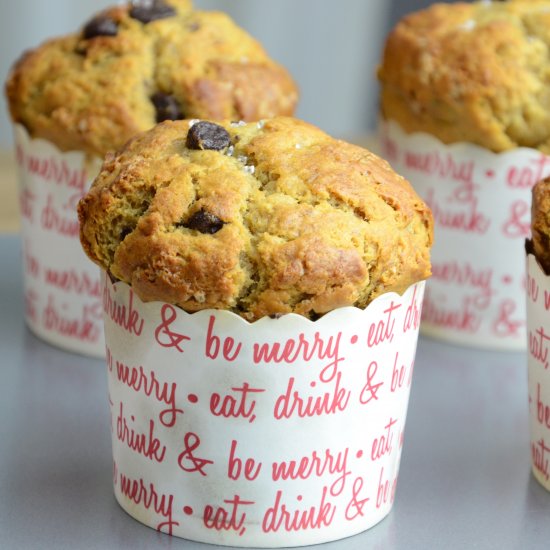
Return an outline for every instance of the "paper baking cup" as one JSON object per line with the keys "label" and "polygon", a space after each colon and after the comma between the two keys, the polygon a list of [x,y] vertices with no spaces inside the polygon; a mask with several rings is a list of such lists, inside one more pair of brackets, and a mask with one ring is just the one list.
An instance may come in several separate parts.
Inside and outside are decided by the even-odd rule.
{"label": "paper baking cup", "polygon": [[189,314],[163,302],[143,303],[126,284],[103,277],[103,291],[116,498],[125,511],[139,521],[162,532],[206,543],[246,547],[286,547],[320,543],[346,537],[371,528],[389,513],[394,499],[419,325],[424,283],[410,287],[403,296],[392,293],[378,298],[365,310],[346,308],[333,311],[314,323],[293,313],[277,319],[265,318],[251,324],[231,312],[210,310]]}
{"label": "paper baking cup", "polygon": [[524,240],[530,236],[531,189],[537,181],[550,174],[550,158],[533,149],[521,148],[498,154],[469,143],[444,144],[431,135],[421,133],[407,134],[393,121],[382,121],[379,126],[381,153],[398,173],[409,179],[418,193],[433,210],[435,225],[435,244],[432,250],[433,275],[426,287],[422,325],[422,332],[446,341],[475,347],[508,350],[526,349]]}
{"label": "paper baking cup", "polygon": [[532,468],[534,476],[546,489],[550,491],[550,276],[545,274],[534,255],[527,254],[527,328],[530,424]]}
{"label": "paper baking cup", "polygon": [[85,255],[79,241],[79,226],[76,209],[79,200],[87,191],[90,183],[99,167],[99,160],[88,162],[83,152],[62,152],[49,142],[41,139],[31,139],[22,125],[16,125],[14,130],[19,178],[20,202],[22,225],[24,280],[26,310],[25,315],[28,326],[36,335],[51,344],[66,350],[97,357],[104,357],[104,345],[99,271]]}

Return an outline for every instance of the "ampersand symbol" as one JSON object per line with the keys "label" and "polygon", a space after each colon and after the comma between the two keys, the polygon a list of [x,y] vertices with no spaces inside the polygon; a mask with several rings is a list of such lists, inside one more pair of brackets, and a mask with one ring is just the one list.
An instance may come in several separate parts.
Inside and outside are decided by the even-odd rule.
{"label": "ampersand symbol", "polygon": [[213,461],[206,459],[196,457],[193,453],[200,445],[200,439],[194,432],[188,432],[184,438],[184,449],[178,458],[178,463],[181,469],[190,473],[198,472],[203,476],[207,476],[207,474],[204,470],[205,466],[209,464],[213,464]]}
{"label": "ampersand symbol", "polygon": [[512,300],[505,300],[501,302],[498,317],[494,324],[494,332],[498,335],[503,337],[510,336],[518,336],[518,330],[525,324],[521,321],[515,321],[511,318],[517,308],[515,302]]}
{"label": "ampersand symbol", "polygon": [[162,308],[161,313],[162,323],[157,328],[155,332],[155,338],[159,345],[169,348],[174,347],[182,354],[184,350],[180,345],[182,341],[189,340],[191,339],[189,337],[175,332],[170,329],[171,324],[176,320],[177,316],[175,308],[169,304],[165,304]]}
{"label": "ampersand symbol", "polygon": [[479,186],[470,181],[464,181],[453,191],[452,196],[457,202],[469,204],[470,203],[477,203],[476,196],[476,191]]}
{"label": "ampersand symbol", "polygon": [[367,372],[367,380],[366,384],[363,388],[359,397],[361,404],[367,405],[371,400],[378,400],[378,392],[380,388],[383,384],[383,382],[374,383],[374,379],[378,368],[376,361],[372,361],[369,365]]}
{"label": "ampersand symbol", "polygon": [[506,237],[513,238],[525,238],[529,236],[530,232],[530,223],[529,219],[530,210],[529,205],[524,200],[518,200],[513,203],[511,207],[509,220],[503,225],[503,232]]}
{"label": "ampersand symbol", "polygon": [[97,320],[101,320],[102,318],[103,312],[103,308],[101,302],[97,301],[92,304],[88,304],[84,306],[84,310],[85,316],[88,314]]}
{"label": "ampersand symbol", "polygon": [[353,520],[359,516],[364,516],[363,509],[366,504],[370,499],[367,497],[362,499],[358,498],[359,494],[363,487],[364,483],[362,477],[357,477],[354,482],[352,490],[352,497],[346,508],[345,515],[346,519],[350,521]]}

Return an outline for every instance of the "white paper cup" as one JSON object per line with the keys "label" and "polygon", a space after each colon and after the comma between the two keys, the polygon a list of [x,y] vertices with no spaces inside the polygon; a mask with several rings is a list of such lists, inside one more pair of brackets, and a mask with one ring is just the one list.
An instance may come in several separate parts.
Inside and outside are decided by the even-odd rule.
{"label": "white paper cup", "polygon": [[422,325],[423,333],[449,342],[476,347],[505,350],[525,350],[526,337],[524,240],[530,236],[530,217],[531,189],[537,181],[550,174],[550,158],[535,149],[521,148],[498,154],[469,143],[444,144],[433,136],[423,133],[406,134],[395,121],[381,121],[379,127],[381,153],[398,173],[409,179],[418,193],[433,210],[435,225],[435,242],[432,252],[433,275],[426,287]]}
{"label": "white paper cup", "polygon": [[26,311],[25,316],[29,328],[40,338],[53,345],[72,352],[98,357],[104,357],[104,345],[100,291],[99,269],[85,256],[79,241],[79,227],[76,207],[80,198],[86,193],[99,165],[99,160],[87,161],[85,154],[79,151],[64,153],[48,141],[30,138],[25,128],[17,124],[14,130],[19,180],[19,190],[22,224],[24,282]]}
{"label": "white paper cup", "polygon": [[546,275],[533,254],[527,254],[527,325],[530,426],[532,469],[534,476],[541,485],[550,491],[550,276]]}
{"label": "white paper cup", "polygon": [[314,323],[293,313],[277,319],[265,318],[251,324],[231,312],[210,310],[189,314],[166,303],[143,303],[124,282],[113,283],[104,275],[104,308],[114,464],[114,491],[119,504],[135,519],[159,531],[201,542],[246,547],[286,547],[321,543],[360,533],[382,520],[392,508],[398,471],[425,283],[412,285],[402,297],[392,293],[379,297],[364,310],[349,307],[335,310]]}

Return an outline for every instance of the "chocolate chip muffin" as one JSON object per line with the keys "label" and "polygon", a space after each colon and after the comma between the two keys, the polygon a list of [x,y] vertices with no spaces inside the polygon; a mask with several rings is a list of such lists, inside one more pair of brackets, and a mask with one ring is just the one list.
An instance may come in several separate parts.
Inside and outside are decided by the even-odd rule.
{"label": "chocolate chip muffin", "polygon": [[496,152],[524,146],[550,153],[550,87],[548,53],[550,45],[550,1],[517,0],[506,2],[488,2],[436,4],[427,9],[405,17],[395,28],[388,38],[379,72],[382,89],[381,104],[383,117],[397,121],[407,133],[425,132],[435,136],[445,143],[464,141],[474,143]]}
{"label": "chocolate chip muffin", "polygon": [[532,214],[532,250],[545,272],[550,275],[550,178],[549,178],[538,183],[533,189]]}
{"label": "chocolate chip muffin", "polygon": [[189,0],[144,0],[106,10],[93,18],[76,34],[51,40],[24,55],[15,65],[7,81],[6,92],[13,120],[25,126],[32,136],[49,140],[63,150],[80,150],[101,157],[108,151],[121,147],[129,138],[161,121],[196,117],[217,119],[254,120],[272,116],[292,114],[297,100],[296,86],[286,70],[271,60],[260,45],[222,13],[193,11]]}
{"label": "chocolate chip muffin", "polygon": [[230,310],[249,320],[292,312],[312,318],[339,307],[355,305],[362,308],[383,292],[402,292],[412,284],[430,276],[430,250],[433,224],[431,214],[407,181],[393,172],[388,163],[364,149],[332,138],[311,125],[289,118],[281,117],[257,123],[214,123],[206,121],[167,121],[132,140],[120,153],[109,155],[89,192],[79,205],[82,245],[91,259],[116,278],[129,283],[142,300],[170,302],[190,312],[210,308]]}

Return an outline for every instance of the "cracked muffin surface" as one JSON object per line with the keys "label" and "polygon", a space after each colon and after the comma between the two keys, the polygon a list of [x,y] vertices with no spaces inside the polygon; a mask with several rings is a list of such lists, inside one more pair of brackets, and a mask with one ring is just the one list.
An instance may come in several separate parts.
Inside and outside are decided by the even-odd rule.
{"label": "cracked muffin surface", "polygon": [[550,154],[550,0],[512,0],[507,2],[488,2],[436,4],[427,9],[407,16],[397,25],[388,38],[379,72],[381,87],[381,107],[383,118],[396,120],[406,132],[425,132],[435,136],[445,143],[464,141],[474,143],[497,152],[523,146],[535,148]]}
{"label": "cracked muffin surface", "polygon": [[127,282],[144,301],[158,300],[175,304],[190,312],[209,308],[230,310],[252,321],[267,315],[294,312],[312,318],[339,307],[354,305],[362,308],[379,295],[389,291],[404,292],[411,284],[429,277],[433,225],[431,213],[406,180],[394,173],[386,162],[364,149],[332,138],[309,124],[290,118],[280,117],[256,123],[191,121],[165,122],[130,141],[122,151],[108,156],[97,179],[79,206],[82,245],[90,258],[116,278]]}
{"label": "cracked muffin surface", "polygon": [[285,68],[270,59],[260,44],[237,26],[224,13],[194,11],[189,0],[157,0],[118,6],[100,13],[88,21],[78,33],[48,41],[34,50],[25,53],[12,69],[6,84],[6,93],[13,121],[24,125],[32,136],[49,140],[63,150],[80,150],[101,157],[110,150],[116,150],[134,135],[164,120],[199,118],[252,120],[293,113],[297,100],[297,88]]}
{"label": "cracked muffin surface", "polygon": [[550,275],[550,177],[534,185],[532,192],[532,247],[534,254],[546,273]]}

